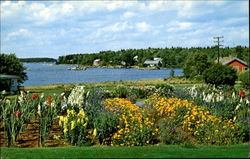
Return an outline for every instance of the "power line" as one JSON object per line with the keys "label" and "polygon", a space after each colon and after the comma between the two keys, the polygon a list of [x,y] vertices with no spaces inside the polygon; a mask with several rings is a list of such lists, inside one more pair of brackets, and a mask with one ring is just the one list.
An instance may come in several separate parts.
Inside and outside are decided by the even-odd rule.
{"label": "power line", "polygon": [[219,43],[224,42],[223,40],[219,40],[225,37],[221,36],[217,36],[219,37],[214,37],[212,38],[217,40],[213,41],[218,45],[216,45],[218,49],[218,64],[219,62],[220,55],[219,50],[220,46],[224,46]]}

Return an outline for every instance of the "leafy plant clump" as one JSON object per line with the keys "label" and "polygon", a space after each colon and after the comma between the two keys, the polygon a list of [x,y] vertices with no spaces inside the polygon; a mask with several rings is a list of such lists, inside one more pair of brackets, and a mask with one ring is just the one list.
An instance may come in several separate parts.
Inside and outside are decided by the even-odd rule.
{"label": "leafy plant clump", "polygon": [[239,73],[238,74],[238,80],[241,81],[241,85],[245,88],[249,88],[248,89],[250,88],[249,75],[249,70],[245,71],[243,71]]}
{"label": "leafy plant clump", "polygon": [[207,84],[212,84],[216,86],[223,85],[234,85],[237,78],[236,72],[237,71],[232,68],[231,67],[220,64],[213,64],[213,65],[203,72],[204,79]]}

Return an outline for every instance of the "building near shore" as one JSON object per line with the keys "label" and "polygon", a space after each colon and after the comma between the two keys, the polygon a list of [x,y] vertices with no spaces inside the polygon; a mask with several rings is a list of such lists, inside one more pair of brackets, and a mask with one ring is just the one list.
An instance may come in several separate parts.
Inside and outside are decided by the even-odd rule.
{"label": "building near shore", "polygon": [[93,66],[99,66],[101,62],[101,59],[95,59],[93,62]]}
{"label": "building near shore", "polygon": [[3,89],[7,91],[14,92],[18,91],[18,82],[19,76],[13,75],[0,74],[1,85],[3,85],[1,89]]}
{"label": "building near shore", "polygon": [[249,65],[247,64],[248,63],[238,58],[231,56],[227,57],[225,57],[220,59],[220,62],[221,64],[230,66],[237,70],[237,72],[241,72],[249,69]]}
{"label": "building near shore", "polygon": [[160,66],[162,62],[162,59],[160,58],[154,58],[154,60],[147,60],[143,63],[147,65],[148,65],[148,67]]}

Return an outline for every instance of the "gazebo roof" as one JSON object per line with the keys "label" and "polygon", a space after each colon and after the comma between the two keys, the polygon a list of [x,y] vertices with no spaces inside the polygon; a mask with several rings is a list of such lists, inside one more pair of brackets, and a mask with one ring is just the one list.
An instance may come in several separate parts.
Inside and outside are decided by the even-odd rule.
{"label": "gazebo roof", "polygon": [[0,74],[0,79],[19,79],[19,76],[13,75]]}

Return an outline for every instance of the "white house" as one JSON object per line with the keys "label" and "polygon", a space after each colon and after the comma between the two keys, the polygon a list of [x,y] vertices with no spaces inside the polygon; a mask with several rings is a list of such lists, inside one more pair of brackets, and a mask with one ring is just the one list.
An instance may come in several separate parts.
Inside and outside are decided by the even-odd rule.
{"label": "white house", "polygon": [[102,59],[95,59],[93,62],[93,63],[94,66],[98,66],[100,64],[101,60]]}
{"label": "white house", "polygon": [[154,58],[154,60],[147,60],[143,63],[151,67],[156,66],[160,66],[158,65],[162,63],[162,59],[160,58]]}
{"label": "white house", "polygon": [[138,61],[138,56],[137,55],[133,57],[134,62],[135,61]]}

